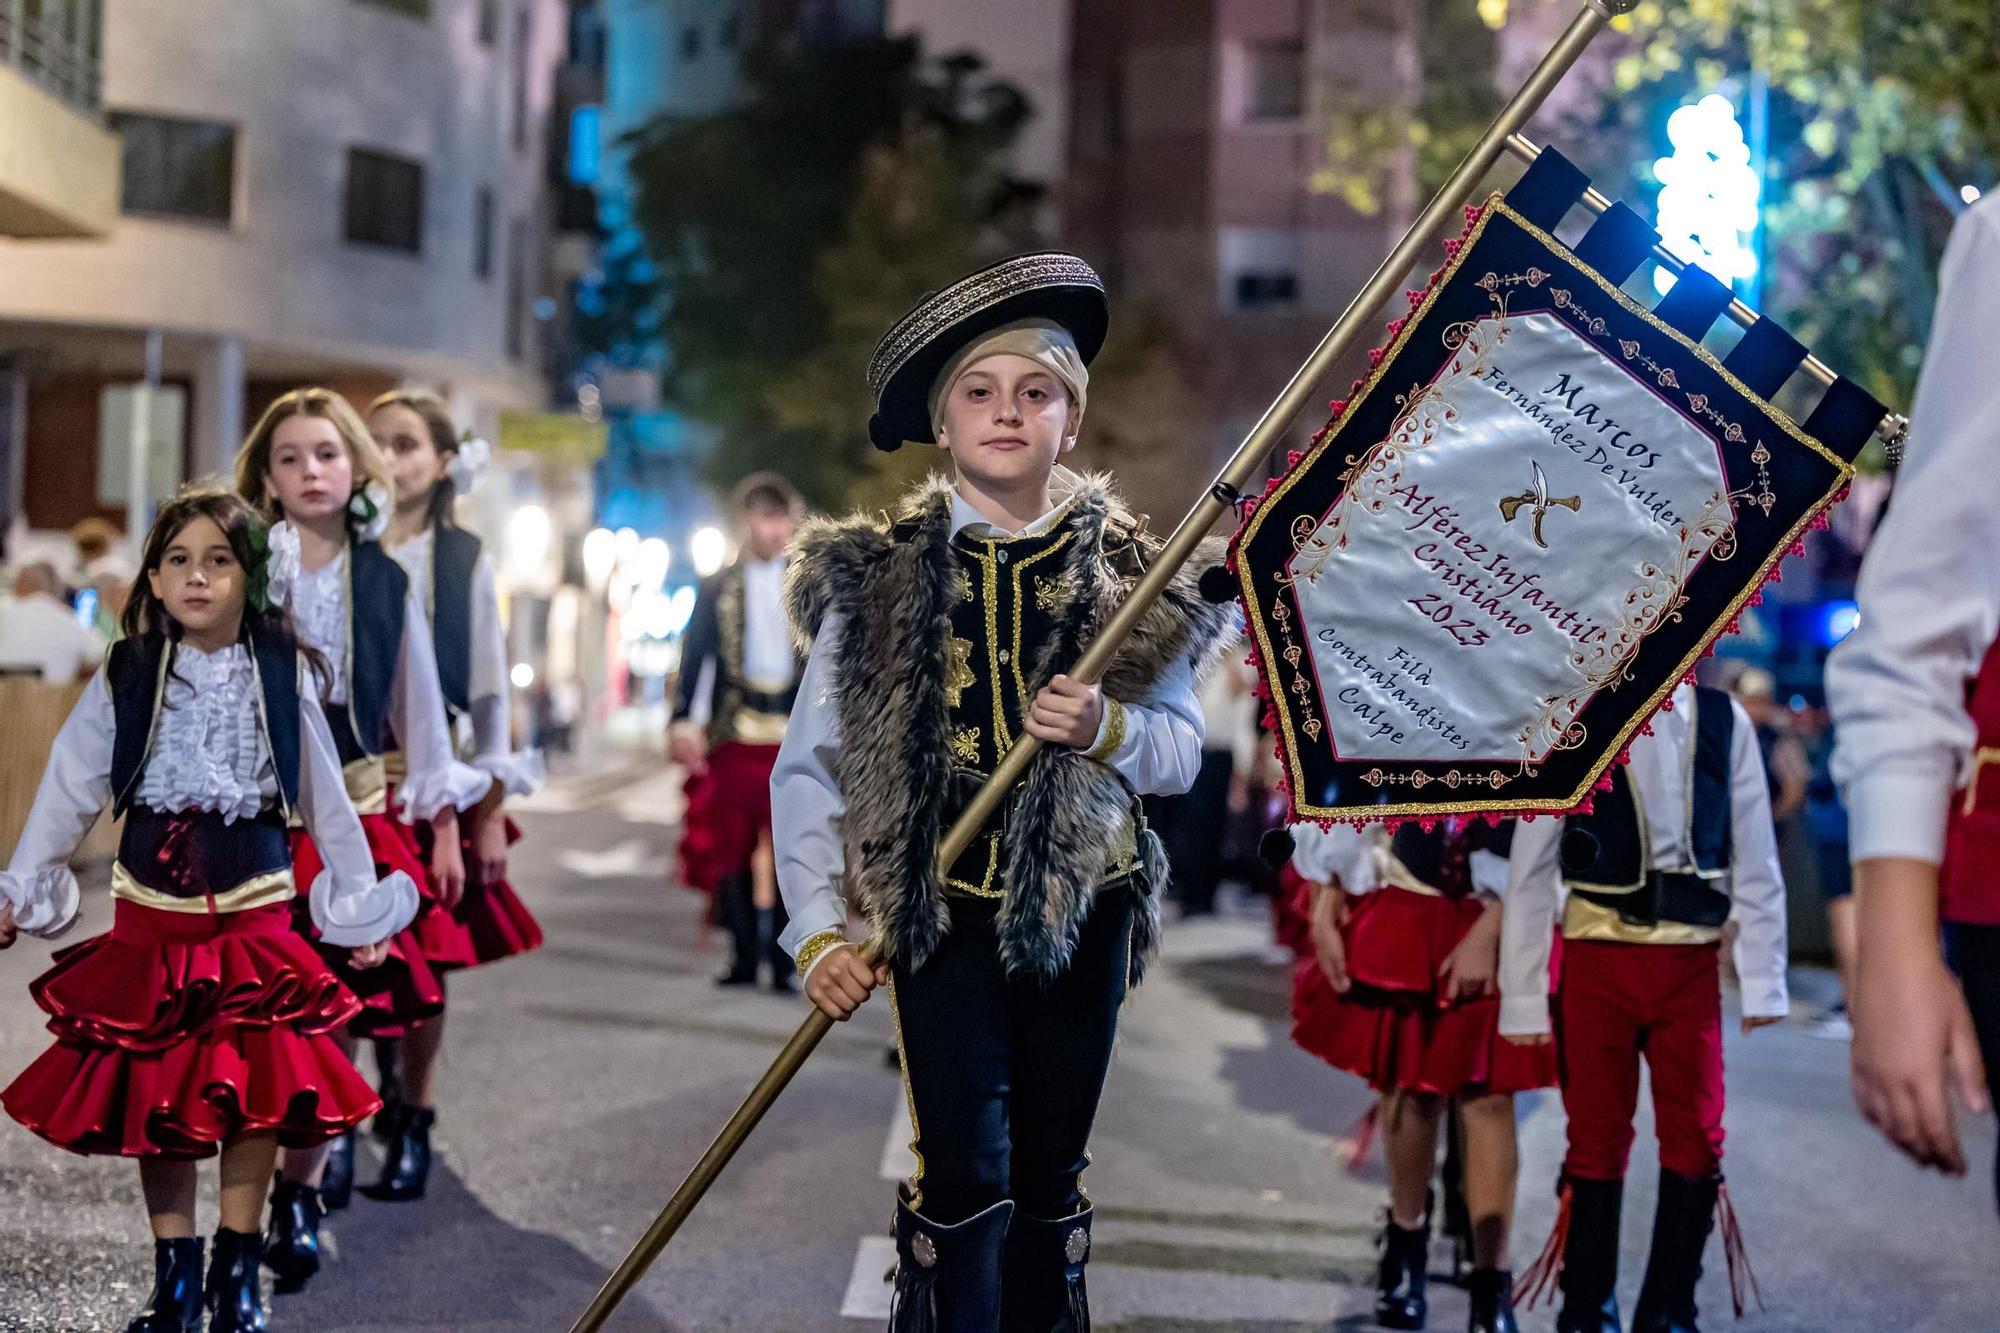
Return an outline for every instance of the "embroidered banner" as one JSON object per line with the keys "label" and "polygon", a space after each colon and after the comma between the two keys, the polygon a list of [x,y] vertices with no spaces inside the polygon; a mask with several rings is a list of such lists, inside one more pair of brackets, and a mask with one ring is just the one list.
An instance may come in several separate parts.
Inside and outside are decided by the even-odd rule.
{"label": "embroidered banner", "polygon": [[1837,382],[1802,426],[1768,401],[1804,359],[1804,349],[1770,321],[1758,321],[1722,360],[1697,341],[1729,299],[1719,282],[1691,268],[1654,311],[1620,289],[1657,238],[1622,205],[1604,214],[1573,251],[1547,232],[1583,191],[1582,175],[1548,152],[1510,196],[1490,199],[1336,419],[1255,506],[1231,547],[1233,561],[1297,819],[1352,820],[1567,811],[1584,804],[1633,737],[1852,478],[1852,460],[1884,413],[1850,382]]}

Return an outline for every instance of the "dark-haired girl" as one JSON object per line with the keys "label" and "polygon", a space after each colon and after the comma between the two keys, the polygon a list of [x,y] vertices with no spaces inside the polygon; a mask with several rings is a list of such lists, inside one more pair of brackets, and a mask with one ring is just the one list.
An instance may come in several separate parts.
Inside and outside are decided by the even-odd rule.
{"label": "dark-haired girl", "polygon": [[[296,814],[326,853],[306,899],[321,941],[371,968],[418,910],[418,888],[402,873],[378,879],[367,841],[345,793],[337,751],[312,678],[325,663],[298,643],[277,596],[290,572],[271,558],[262,520],[237,496],[206,490],[184,494],[163,508],[145,543],[142,574],[124,616],[127,637],[115,646],[58,735],[26,827],[0,882],[0,948],[19,930],[54,938],[74,924],[80,897],[68,860],[107,802],[126,820],[111,883],[115,915],[110,931],[64,951],[30,987],[57,1041],[0,1095],[9,1115],[71,1152],[137,1157],[155,1242],[156,1288],[127,1333],[182,1333],[199,1328],[205,1305],[211,1332],[266,1329],[259,1274],[261,1205],[279,1147],[309,1148],[351,1128],[380,1104],[331,1037],[360,1005],[291,925],[294,880],[286,820]],[[220,1219],[206,1276],[195,1226],[196,1161],[221,1155]]]}

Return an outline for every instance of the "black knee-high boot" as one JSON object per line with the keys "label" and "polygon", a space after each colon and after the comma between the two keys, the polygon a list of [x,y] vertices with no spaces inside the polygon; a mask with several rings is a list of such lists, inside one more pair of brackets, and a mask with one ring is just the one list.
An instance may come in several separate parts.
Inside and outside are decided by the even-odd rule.
{"label": "black knee-high boot", "polygon": [[1702,1256],[1713,1225],[1721,1176],[1692,1177],[1662,1168],[1648,1265],[1635,1313],[1633,1333],[1699,1333],[1695,1290],[1702,1272]]}
{"label": "black knee-high boot", "polygon": [[[319,1191],[322,1207],[328,1212],[344,1209],[350,1204],[353,1184],[355,1134],[350,1130],[334,1138],[331,1143]],[[381,1122],[384,1113],[378,1113],[377,1122]]]}
{"label": "black knee-high boot", "polygon": [[913,1210],[905,1198],[899,1198],[894,1221],[898,1255],[889,1333],[999,1333],[1001,1326],[1003,1251],[1015,1204],[1004,1200],[953,1226],[940,1226]]}
{"label": "black knee-high boot", "polygon": [[1562,1306],[1557,1323],[1558,1333],[1621,1333],[1616,1291],[1623,1181],[1570,1179],[1567,1183],[1570,1197],[1567,1235],[1564,1242],[1561,1280]]}
{"label": "black knee-high boot", "polygon": [[376,1182],[363,1188],[363,1193],[372,1199],[391,1202],[415,1201],[424,1197],[433,1160],[431,1133],[436,1118],[434,1110],[404,1104],[395,1124],[393,1136],[387,1143],[382,1173]]}
{"label": "black knee-high boot", "polygon": [[196,1238],[155,1240],[155,1284],[147,1306],[126,1325],[125,1333],[199,1333],[203,1308],[203,1242]]}
{"label": "black knee-high boot", "polygon": [[1086,1204],[1080,1211],[1061,1219],[1044,1219],[1017,1211],[1007,1233],[1003,1271],[1002,1326],[1006,1333],[1089,1333],[1090,1327],[1085,1271],[1091,1247],[1092,1208]]}

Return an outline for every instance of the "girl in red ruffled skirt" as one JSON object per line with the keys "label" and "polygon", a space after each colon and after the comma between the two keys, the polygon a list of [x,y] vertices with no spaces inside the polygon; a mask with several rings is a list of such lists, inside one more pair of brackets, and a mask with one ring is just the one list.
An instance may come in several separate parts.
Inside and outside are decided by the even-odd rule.
{"label": "girl in red ruffled skirt", "polygon": [[1463,1190],[1472,1233],[1471,1333],[1514,1333],[1507,1255],[1517,1168],[1513,1094],[1556,1083],[1553,1049],[1516,1046],[1499,1038],[1497,976],[1501,894],[1506,884],[1505,829],[1449,820],[1429,832],[1405,823],[1392,838],[1381,829],[1296,827],[1291,869],[1307,887],[1311,950],[1298,964],[1293,995],[1294,1041],[1335,1066],[1362,1077],[1377,1091],[1390,1179],[1390,1203],[1382,1237],[1375,1319],[1388,1328],[1421,1329],[1427,1319],[1426,1268],[1431,1227],[1431,1190],[1440,1125],[1455,1102],[1463,1131]]}
{"label": "girl in red ruffled skirt", "polygon": [[[125,821],[111,885],[115,913],[110,931],[58,953],[53,966],[30,985],[57,1041],[0,1095],[8,1113],[42,1137],[76,1153],[137,1157],[155,1244],[156,1288],[127,1333],[188,1333],[206,1323],[211,1333],[267,1328],[259,1273],[261,1208],[278,1149],[317,1146],[371,1114],[379,1102],[330,1036],[358,1010],[358,1001],[290,925],[295,889],[286,822],[295,814],[326,849],[327,864],[309,883],[306,900],[321,941],[369,969],[417,912],[417,886],[400,872],[380,878],[344,786],[333,739],[313,685],[325,662],[299,644],[281,607],[284,569],[271,559],[262,521],[235,495],[196,490],[169,502],[152,527],[120,641],[58,735],[26,826],[0,883],[0,948],[22,931],[53,938],[74,924],[80,898],[68,860],[107,802]],[[220,1219],[207,1272],[195,1227],[196,1161],[221,1156]]]}

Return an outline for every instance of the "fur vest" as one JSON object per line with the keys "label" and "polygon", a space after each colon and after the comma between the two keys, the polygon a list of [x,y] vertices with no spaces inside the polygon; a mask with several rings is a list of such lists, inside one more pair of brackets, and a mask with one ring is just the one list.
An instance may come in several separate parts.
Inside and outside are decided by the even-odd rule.
{"label": "fur vest", "polygon": [[[945,652],[959,571],[951,546],[952,489],[936,476],[912,490],[895,522],[880,514],[816,520],[802,528],[788,574],[787,601],[795,632],[810,645],[830,611],[843,617],[839,638],[820,650],[835,653],[833,701],[842,741],[834,772],[847,806],[843,827],[848,890],[877,932],[885,955],[912,969],[922,964],[949,928],[949,908],[936,864],[953,779],[948,749]],[[1005,897],[997,924],[1001,959],[1008,972],[1052,978],[1066,967],[1104,873],[1108,834],[1130,818],[1134,793],[1117,771],[1065,746],[1042,748],[1014,794],[1001,850]],[[1062,557],[1070,597],[1025,679],[1031,694],[1074,663],[1124,597],[1158,546],[1120,506],[1106,476],[1081,476],[1063,521],[1076,535]],[[1197,589],[1199,570],[1221,559],[1220,543],[1209,543],[1173,580],[1114,660],[1101,682],[1107,696],[1136,701],[1177,661],[1191,657],[1204,675],[1234,624],[1233,606],[1209,603]],[[1167,870],[1156,838],[1146,833],[1140,847],[1146,890],[1134,916],[1133,981],[1158,938],[1157,898]]]}

